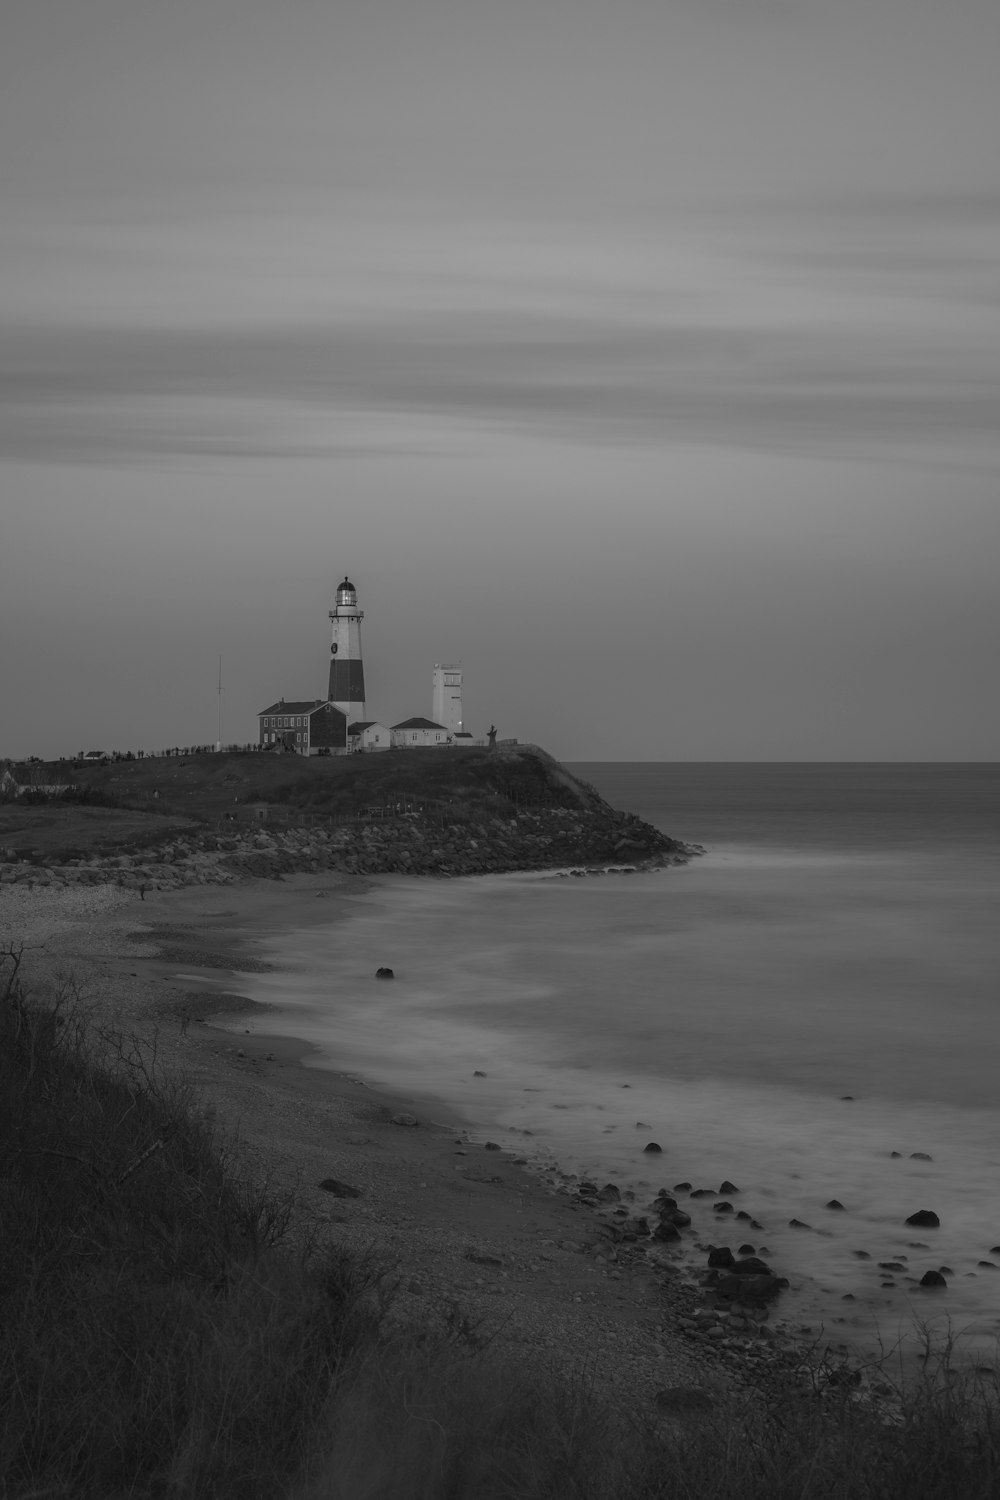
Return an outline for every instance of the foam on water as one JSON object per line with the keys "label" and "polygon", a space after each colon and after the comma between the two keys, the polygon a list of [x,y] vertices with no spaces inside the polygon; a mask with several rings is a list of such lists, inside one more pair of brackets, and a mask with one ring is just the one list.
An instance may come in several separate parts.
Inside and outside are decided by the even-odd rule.
{"label": "foam on water", "polygon": [[[979,1265],[1000,1237],[993,1201],[1000,1156],[993,1103],[996,1056],[995,963],[985,886],[978,872],[956,859],[928,863],[898,851],[881,855],[722,847],[688,867],[650,874],[578,878],[513,875],[438,882],[393,878],[355,902],[348,922],[271,935],[266,952],[281,972],[240,976],[248,994],[282,1009],[253,1023],[258,1030],[293,1030],[320,1047],[329,1067],[359,1072],[375,1085],[442,1098],[483,1135],[500,1132],[528,1156],[634,1189],[640,1202],[681,1180],[715,1189],[727,1177],[742,1190],[731,1202],[763,1223],[764,1232],[715,1217],[709,1199],[692,1205],[701,1239],[768,1246],[773,1264],[793,1279],[785,1308],[862,1342],[877,1329],[889,1340],[912,1315],[946,1314],[978,1346],[999,1332],[1000,1273]],[[950,1265],[949,1290],[940,1300],[909,1292],[902,1273],[884,1273],[878,1261],[901,1261],[917,1279],[927,1269]],[[908,1230],[903,1219],[922,1207],[940,1214],[938,1231]],[[373,979],[382,963],[395,969],[393,984]],[[651,1138],[664,1148],[660,1157],[642,1153]],[[835,1197],[846,1212],[823,1207]]]}

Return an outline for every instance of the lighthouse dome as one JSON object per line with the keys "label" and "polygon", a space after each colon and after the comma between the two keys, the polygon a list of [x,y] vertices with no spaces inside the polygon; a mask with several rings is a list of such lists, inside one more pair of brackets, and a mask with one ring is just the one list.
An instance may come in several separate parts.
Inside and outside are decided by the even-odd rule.
{"label": "lighthouse dome", "polygon": [[337,589],[337,605],[354,605],[357,601],[357,592],[353,585],[346,576]]}

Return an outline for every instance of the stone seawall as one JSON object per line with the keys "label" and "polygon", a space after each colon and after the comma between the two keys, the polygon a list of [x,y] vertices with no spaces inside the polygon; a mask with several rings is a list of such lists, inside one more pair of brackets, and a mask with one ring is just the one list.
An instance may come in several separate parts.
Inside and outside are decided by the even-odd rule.
{"label": "stone seawall", "polygon": [[633,816],[603,807],[576,810],[548,809],[524,812],[513,818],[485,817],[450,823],[414,816],[337,826],[285,826],[274,823],[189,834],[152,849],[73,859],[59,865],[20,861],[0,864],[0,882],[41,886],[113,883],[140,892],[198,884],[225,884],[249,878],[279,878],[285,874],[332,870],[363,874],[392,873],[449,876],[552,868],[597,869],[609,866],[644,867],[684,863],[701,849],[679,843]]}

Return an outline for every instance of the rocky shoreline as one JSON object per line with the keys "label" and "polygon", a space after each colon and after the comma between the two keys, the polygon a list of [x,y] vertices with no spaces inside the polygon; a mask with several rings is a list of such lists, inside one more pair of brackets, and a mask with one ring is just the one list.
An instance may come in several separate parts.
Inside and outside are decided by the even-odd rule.
{"label": "rocky shoreline", "polygon": [[[887,1376],[883,1361],[862,1356],[848,1344],[815,1336],[778,1316],[780,1295],[790,1284],[745,1243],[736,1250],[697,1239],[680,1243],[692,1221],[674,1194],[717,1197],[740,1192],[731,1182],[722,1183],[717,1193],[680,1182],[672,1194],[663,1188],[647,1204],[637,1204],[635,1192],[562,1172],[554,1163],[538,1172],[547,1189],[574,1209],[586,1211],[590,1223],[571,1240],[553,1242],[553,1248],[582,1255],[612,1284],[652,1279],[660,1306],[669,1309],[669,1321],[659,1330],[678,1339],[699,1364],[753,1399],[785,1401],[795,1397],[850,1401],[872,1408],[886,1421],[896,1421],[900,1408],[901,1387]],[[712,1409],[714,1380],[702,1384],[664,1387],[655,1396],[661,1412],[679,1415]],[[524,1168],[532,1163],[504,1152],[503,1157]],[[484,1142],[478,1150],[501,1151],[496,1142]]]}
{"label": "rocky shoreline", "polygon": [[332,871],[361,875],[383,873],[455,876],[562,868],[575,875],[612,866],[622,869],[655,868],[685,863],[702,849],[673,840],[636,817],[604,806],[569,810],[560,808],[531,810],[510,818],[494,817],[450,822],[409,813],[376,821],[357,820],[346,824],[280,823],[280,808],[269,821],[187,832],[157,846],[67,857],[62,863],[28,852],[15,860],[12,850],[1,850],[0,883],[71,887],[111,883],[144,897],[149,890],[170,890],[192,885],[226,885],[246,879],[276,879],[286,875]]}

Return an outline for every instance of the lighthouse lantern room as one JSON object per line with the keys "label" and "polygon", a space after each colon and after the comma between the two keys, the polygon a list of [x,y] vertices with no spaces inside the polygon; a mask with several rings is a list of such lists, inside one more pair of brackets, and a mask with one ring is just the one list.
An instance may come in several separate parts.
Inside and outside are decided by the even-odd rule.
{"label": "lighthouse lantern room", "polygon": [[349,723],[366,719],[364,674],[361,645],[361,622],[363,615],[357,604],[357,591],[346,576],[336,591],[336,607],[329,614],[332,625],[331,655],[328,700],[346,715]]}

